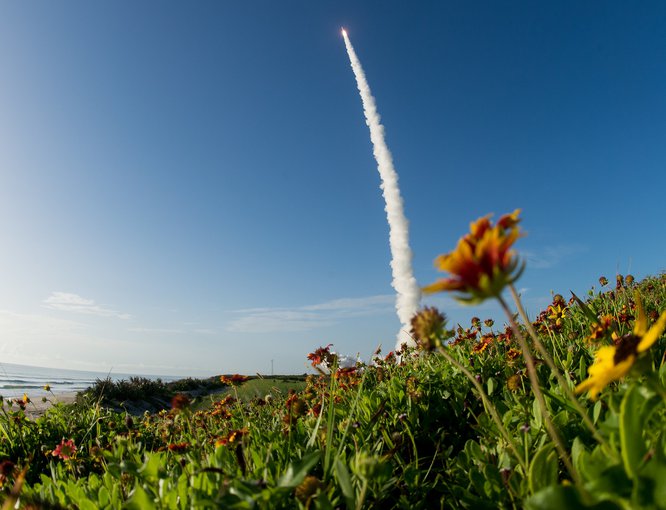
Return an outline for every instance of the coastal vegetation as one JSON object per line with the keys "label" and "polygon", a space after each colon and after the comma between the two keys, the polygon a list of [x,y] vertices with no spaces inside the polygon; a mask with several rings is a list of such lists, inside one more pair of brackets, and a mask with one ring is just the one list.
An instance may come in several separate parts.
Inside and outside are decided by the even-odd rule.
{"label": "coastal vegetation", "polygon": [[[471,508],[586,509],[666,509],[666,312],[666,273],[636,281],[631,275],[616,275],[613,282],[602,276],[585,296],[554,294],[550,305],[535,317],[528,317],[513,286],[524,268],[512,247],[520,233],[518,210],[493,224],[487,216],[474,223],[452,252],[437,258],[437,265],[449,276],[425,288],[430,292],[455,292],[458,299],[473,303],[496,298],[507,313],[506,326],[479,317],[464,325],[449,324],[443,311],[425,307],[411,321],[415,346],[396,352],[375,352],[372,361],[342,368],[330,347],[320,347],[308,355],[316,374],[284,381],[229,375],[215,379],[205,393],[195,395],[199,382],[158,383],[142,389],[142,380],[113,385],[101,380],[74,405],[58,404],[33,422],[24,415],[30,398],[2,402],[0,409],[0,478],[4,508],[117,508],[140,509],[231,508],[391,509]],[[156,392],[170,403],[162,410],[137,415],[118,409],[117,403],[134,391],[144,400]]]}

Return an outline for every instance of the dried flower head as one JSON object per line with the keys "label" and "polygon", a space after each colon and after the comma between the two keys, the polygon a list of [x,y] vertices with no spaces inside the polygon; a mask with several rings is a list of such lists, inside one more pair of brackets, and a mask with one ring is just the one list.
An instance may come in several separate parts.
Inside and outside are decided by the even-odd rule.
{"label": "dried flower head", "polygon": [[442,338],[446,321],[446,317],[436,307],[425,307],[413,316],[411,320],[411,333],[419,348],[426,351],[432,351],[442,345]]}
{"label": "dried flower head", "polygon": [[619,274],[617,275],[616,276],[616,290],[620,290],[624,285],[624,279],[623,275]]}
{"label": "dried flower head", "polygon": [[521,386],[521,376],[517,374],[513,374],[515,375],[510,376],[507,381],[507,386],[509,390],[514,392],[519,390]]}
{"label": "dried flower head", "polygon": [[296,487],[295,491],[295,495],[298,500],[303,504],[307,504],[310,499],[316,494],[321,485],[320,480],[316,477],[311,475],[307,475],[304,479],[302,483]]}

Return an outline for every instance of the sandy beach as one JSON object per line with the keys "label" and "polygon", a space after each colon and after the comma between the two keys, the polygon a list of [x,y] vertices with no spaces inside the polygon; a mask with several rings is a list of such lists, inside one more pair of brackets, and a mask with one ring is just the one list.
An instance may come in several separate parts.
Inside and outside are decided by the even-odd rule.
{"label": "sandy beach", "polygon": [[77,392],[64,392],[49,396],[45,402],[41,398],[33,400],[26,407],[25,412],[26,416],[34,420],[35,419],[43,415],[49,408],[58,403],[65,403],[63,404],[73,403],[76,399]]}

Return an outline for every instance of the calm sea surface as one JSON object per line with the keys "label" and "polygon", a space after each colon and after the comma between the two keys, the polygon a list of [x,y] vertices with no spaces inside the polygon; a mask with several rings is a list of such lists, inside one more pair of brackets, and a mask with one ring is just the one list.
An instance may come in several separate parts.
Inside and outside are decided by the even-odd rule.
{"label": "calm sea surface", "polygon": [[[37,367],[5,363],[0,363],[0,397],[21,397],[25,392],[32,398],[38,398],[48,394],[43,388],[46,384],[50,385],[52,392],[56,394],[66,392],[74,392],[81,391],[94,384],[97,379],[105,379],[109,377],[114,380],[128,379],[136,375],[102,372],[95,372],[61,369]],[[142,376],[152,379],[160,378],[164,381],[171,381],[180,377],[162,376]]]}

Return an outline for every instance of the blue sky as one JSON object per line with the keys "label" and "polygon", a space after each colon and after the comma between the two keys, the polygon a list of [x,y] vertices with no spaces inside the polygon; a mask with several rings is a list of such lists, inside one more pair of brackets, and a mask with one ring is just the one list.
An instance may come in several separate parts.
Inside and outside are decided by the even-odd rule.
{"label": "blue sky", "polygon": [[[267,373],[273,359],[276,372],[305,372],[307,352],[331,342],[339,352],[368,357],[379,343],[391,350],[399,324],[393,309],[388,232],[376,167],[360,102],[339,29],[346,26],[375,95],[398,173],[410,227],[415,276],[423,286],[439,277],[432,266],[434,257],[453,248],[472,220],[491,212],[501,214],[522,207],[527,236],[517,244],[529,267],[518,284],[532,313],[548,302],[551,290],[586,292],[600,276],[631,272],[636,278],[666,270],[662,191],[666,185],[666,4],[659,2],[509,2],[116,2],[74,2],[3,2],[0,7],[0,360],[43,366],[157,374]],[[453,322],[498,315],[494,304],[462,309],[447,297],[433,296],[423,302],[440,305]]]}

